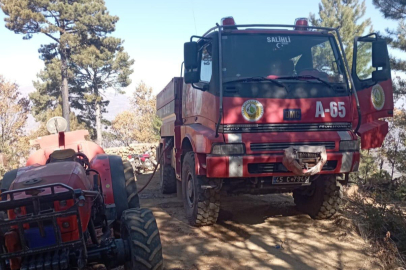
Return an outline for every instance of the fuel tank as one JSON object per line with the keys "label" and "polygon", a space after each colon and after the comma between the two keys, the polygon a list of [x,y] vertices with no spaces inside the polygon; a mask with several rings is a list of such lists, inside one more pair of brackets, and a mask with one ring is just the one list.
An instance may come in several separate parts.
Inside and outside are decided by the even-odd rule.
{"label": "fuel tank", "polygon": [[[86,175],[85,169],[78,162],[70,161],[51,163],[44,165],[34,165],[21,168],[18,170],[16,178],[10,186],[10,190],[13,190],[58,183],[64,184],[75,189],[88,190],[92,190],[92,182]],[[48,194],[49,190],[45,189],[40,195],[44,194]],[[63,188],[59,188],[64,192]],[[57,186],[56,191],[59,190]],[[17,194],[15,197],[19,198]]]}

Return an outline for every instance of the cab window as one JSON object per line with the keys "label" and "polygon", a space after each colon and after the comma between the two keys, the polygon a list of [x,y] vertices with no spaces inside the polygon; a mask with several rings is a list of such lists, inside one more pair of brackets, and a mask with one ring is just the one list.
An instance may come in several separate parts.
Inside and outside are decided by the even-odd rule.
{"label": "cab window", "polygon": [[202,57],[201,58],[200,77],[200,81],[202,82],[209,83],[211,79],[212,75],[212,61],[211,44],[207,44],[202,47],[201,52]]}

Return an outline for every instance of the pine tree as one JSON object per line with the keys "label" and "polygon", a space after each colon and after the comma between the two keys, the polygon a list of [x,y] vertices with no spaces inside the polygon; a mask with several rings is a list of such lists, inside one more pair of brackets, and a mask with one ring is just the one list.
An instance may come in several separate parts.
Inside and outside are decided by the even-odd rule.
{"label": "pine tree", "polygon": [[51,39],[53,43],[42,46],[41,51],[42,55],[48,56],[53,54],[52,58],[58,57],[60,61],[61,85],[61,97],[63,108],[63,116],[68,122],[68,131],[69,129],[69,96],[68,83],[69,63],[71,59],[71,51],[76,49],[81,45],[81,41],[89,35],[103,36],[114,31],[118,17],[109,15],[106,8],[103,0],[0,0],[1,7],[6,16],[6,27],[18,34],[24,34],[23,39],[31,39],[34,34],[40,33],[45,35]]}
{"label": "pine tree", "polygon": [[[102,114],[106,112],[109,101],[104,99],[102,93],[107,89],[112,89],[121,94],[124,92],[120,88],[128,86],[131,82],[129,76],[133,71],[131,68],[134,62],[124,50],[122,39],[111,37],[89,37],[81,41],[82,43],[78,50],[71,50],[71,60],[69,64],[68,83],[70,90],[70,97],[71,107],[80,112],[77,117],[81,123],[86,123],[87,129],[94,129],[94,133],[98,143],[101,144],[102,138],[102,133],[101,124],[109,122],[102,118]],[[49,108],[55,108],[60,100],[60,93],[58,90],[60,86],[60,77],[59,72],[61,65],[60,59],[54,58],[54,54],[51,49],[47,49],[45,53],[42,54],[42,58],[46,61],[46,68],[37,75],[40,80],[33,83],[37,91],[29,95],[34,104],[34,114],[38,121],[47,121],[41,116],[41,112],[45,112]]]}
{"label": "pine tree", "polygon": [[[102,113],[106,111],[106,106],[109,101],[104,101],[101,92],[107,89],[113,89],[117,92],[123,94],[122,87],[128,86],[131,82],[129,76],[134,72],[131,68],[134,62],[124,50],[123,46],[123,40],[112,37],[104,37],[102,38],[95,36],[88,38],[80,50],[72,54],[72,58],[74,78],[72,80],[72,87],[76,93],[89,93],[85,95],[86,103],[91,104],[90,109],[95,111],[94,117],[95,121],[97,143],[101,146],[102,140]],[[91,116],[94,114],[87,114]]]}
{"label": "pine tree", "polygon": [[[402,0],[373,0],[373,4],[382,12],[385,18],[393,20],[398,21],[398,26],[396,30],[391,29],[387,29],[386,31],[388,35],[386,37],[391,47],[406,52],[406,25],[405,21],[406,17],[406,1]],[[406,96],[406,80],[399,78],[394,81],[394,91],[395,97],[399,97]],[[406,61],[398,58],[392,57],[391,60],[391,69],[402,72],[406,72]]]}
{"label": "pine tree", "polygon": [[[406,155],[405,143],[406,137],[406,112],[404,108],[394,110],[394,118],[389,120],[389,133],[385,140],[384,147],[385,156],[391,167],[391,174],[393,180],[393,172],[395,168],[403,173],[406,171],[406,167],[405,163]],[[402,0],[373,0],[373,4],[381,11],[385,18],[397,21],[398,25],[397,29],[386,29],[387,34],[386,38],[390,46],[401,51],[406,52],[406,25],[405,21],[406,17],[406,1]],[[394,78],[393,77],[394,95],[395,102],[405,97],[406,97],[406,80],[399,76]],[[404,73],[406,72],[406,61],[392,56],[391,59],[391,69],[397,71]]]}
{"label": "pine tree", "polygon": [[[350,68],[352,67],[354,37],[363,35],[372,32],[371,20],[369,19],[362,20],[365,14],[366,10],[365,0],[360,3],[359,0],[321,0],[319,7],[319,13],[318,11],[319,18],[316,18],[315,14],[309,13],[310,21],[313,26],[339,28],[339,31],[343,44],[348,63]],[[358,56],[357,63],[357,70],[361,73],[368,74],[370,67],[367,65],[370,60],[370,55],[366,54],[365,52],[361,51]],[[363,51],[367,51],[369,48],[365,47]],[[360,55],[364,55],[364,57],[359,57]]]}

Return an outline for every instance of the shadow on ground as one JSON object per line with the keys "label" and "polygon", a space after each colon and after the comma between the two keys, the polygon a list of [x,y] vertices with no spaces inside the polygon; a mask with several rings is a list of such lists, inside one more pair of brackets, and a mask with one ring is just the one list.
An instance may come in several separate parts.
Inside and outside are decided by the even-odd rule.
{"label": "shadow on ground", "polygon": [[[158,173],[140,196],[142,207],[147,207],[153,210],[158,222],[162,241],[165,264],[165,269],[200,269],[274,269],[278,270],[295,269],[380,269],[375,259],[371,259],[371,255],[362,239],[352,232],[335,225],[340,223],[334,220],[330,221],[316,221],[296,210],[291,195],[285,195],[239,196],[222,198],[221,207],[218,223],[213,226],[197,228],[188,225],[184,215],[183,203],[175,195],[162,195],[159,191]],[[139,188],[143,186],[151,176],[151,173],[137,176]]]}

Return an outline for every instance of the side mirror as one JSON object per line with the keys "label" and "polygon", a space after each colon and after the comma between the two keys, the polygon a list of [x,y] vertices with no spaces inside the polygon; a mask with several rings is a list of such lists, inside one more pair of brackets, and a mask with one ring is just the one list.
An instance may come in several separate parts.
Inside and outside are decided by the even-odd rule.
{"label": "side mirror", "polygon": [[384,69],[386,68],[389,57],[387,45],[385,40],[383,39],[378,39],[372,42],[372,66],[376,68],[380,68]]}
{"label": "side mirror", "polygon": [[384,70],[377,70],[372,72],[372,81],[374,82],[378,82],[385,81],[389,79],[388,70],[386,69],[382,69]]}
{"label": "side mirror", "polygon": [[[354,52],[353,59],[352,74],[353,78],[357,78],[360,82],[364,81],[363,84],[367,85],[372,83],[376,83],[390,79],[391,74],[390,67],[389,55],[387,45],[385,39],[380,38],[377,34],[373,33],[363,37],[356,37],[354,41]],[[362,89],[362,85],[359,85],[358,89]],[[371,36],[375,35],[375,37]]]}
{"label": "side mirror", "polygon": [[195,83],[199,82],[200,78],[200,75],[198,71],[189,71],[185,70],[184,77],[184,79],[185,83],[189,84],[191,83]]}
{"label": "side mirror", "polygon": [[198,67],[198,46],[197,42],[188,42],[184,44],[184,61],[185,69],[188,70],[193,69],[197,69]]}
{"label": "side mirror", "polygon": [[[388,69],[389,59],[389,55],[387,45],[385,40],[383,39],[376,39],[372,44],[372,66],[377,69],[377,70],[372,72],[372,81],[377,82],[385,81],[389,79]],[[382,68],[380,69],[378,70],[378,68]]]}
{"label": "side mirror", "polygon": [[184,44],[184,63],[185,67],[184,78],[185,83],[196,83],[200,81],[198,54],[198,46],[197,42],[188,42]]}

